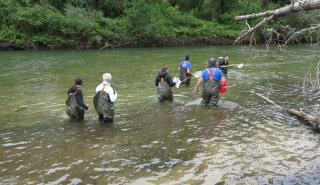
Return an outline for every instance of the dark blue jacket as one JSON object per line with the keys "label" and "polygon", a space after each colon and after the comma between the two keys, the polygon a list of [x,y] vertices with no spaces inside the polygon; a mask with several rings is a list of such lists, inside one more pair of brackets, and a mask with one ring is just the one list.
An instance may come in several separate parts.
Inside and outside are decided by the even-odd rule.
{"label": "dark blue jacket", "polygon": [[222,67],[225,66],[229,65],[229,62],[227,60],[223,59],[221,59],[220,61],[219,59],[219,63],[218,66],[222,72],[226,74],[228,70],[228,68],[226,67]]}
{"label": "dark blue jacket", "polygon": [[87,110],[88,110],[88,106],[84,104],[83,95],[82,91],[81,91],[80,87],[74,86],[70,87],[70,88],[67,93],[69,97],[69,94],[77,92],[76,93],[75,95],[76,101],[78,105],[79,106]]}
{"label": "dark blue jacket", "polygon": [[163,80],[167,82],[170,87],[172,87],[176,85],[175,81],[174,83],[172,79],[172,78],[169,73],[162,71],[160,71],[160,72],[156,78],[155,83],[156,86],[158,86],[158,84],[161,80],[162,77],[163,79]]}

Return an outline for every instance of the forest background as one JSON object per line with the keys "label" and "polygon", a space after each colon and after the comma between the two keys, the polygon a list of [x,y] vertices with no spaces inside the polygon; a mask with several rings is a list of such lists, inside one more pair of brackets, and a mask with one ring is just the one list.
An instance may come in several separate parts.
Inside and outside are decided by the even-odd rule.
{"label": "forest background", "polygon": [[[233,20],[235,16],[275,9],[290,4],[291,0],[0,0],[0,49],[25,49],[90,48],[139,47],[160,47],[231,44],[247,26],[246,22]],[[269,25],[256,34],[256,42],[263,43],[271,35],[267,32],[268,26],[279,32],[298,30],[320,22],[320,10],[295,13]],[[319,42],[320,29],[297,38],[296,42]],[[249,20],[248,24],[254,25],[262,19]]]}

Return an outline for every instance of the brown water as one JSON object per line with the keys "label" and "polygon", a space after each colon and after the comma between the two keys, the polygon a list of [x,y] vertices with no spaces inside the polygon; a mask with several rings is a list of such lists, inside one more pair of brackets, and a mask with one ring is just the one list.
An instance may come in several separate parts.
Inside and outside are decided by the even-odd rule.
{"label": "brown water", "polygon": [[[250,94],[252,88],[282,105],[293,108],[303,107],[307,111],[320,116],[320,102],[319,93],[301,90],[305,73],[315,71],[320,53],[319,46],[301,46],[292,48],[286,53],[281,53],[276,50],[267,52],[264,47],[248,49],[237,47],[131,49],[76,51],[38,51],[0,52],[0,59],[0,148],[0,184],[217,184],[320,184],[320,154],[319,133],[315,132],[294,117],[281,112],[277,108]],[[229,75],[230,83],[229,92],[221,96],[221,103],[219,107],[204,107],[198,104],[200,95],[193,94],[194,79],[190,88],[174,88],[174,102],[161,104],[157,101],[154,79],[161,65],[165,63],[169,65],[172,73],[177,76],[177,65],[186,53],[190,54],[194,71],[202,70],[208,57],[217,57],[227,53],[231,56],[231,64],[245,63],[244,68],[230,70]],[[119,95],[116,104],[116,117],[113,124],[99,124],[92,102],[95,88],[104,72],[111,72],[113,76],[113,84]],[[84,121],[80,123],[70,122],[65,113],[66,92],[73,80],[79,74],[84,80],[83,90],[85,101],[91,109],[86,113]]]}

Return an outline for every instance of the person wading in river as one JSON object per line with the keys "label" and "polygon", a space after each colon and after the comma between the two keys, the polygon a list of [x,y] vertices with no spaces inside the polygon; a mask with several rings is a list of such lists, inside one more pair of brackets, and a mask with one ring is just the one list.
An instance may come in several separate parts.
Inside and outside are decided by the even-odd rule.
{"label": "person wading in river", "polygon": [[102,75],[102,83],[97,86],[95,90],[96,94],[93,101],[95,109],[99,117],[100,122],[101,121],[108,122],[112,122],[114,118],[114,103],[117,99],[117,95],[116,91],[112,88],[111,83],[112,77],[110,73],[106,73]]}
{"label": "person wading in river", "polygon": [[180,80],[181,80],[183,84],[184,83],[187,85],[185,86],[190,86],[191,80],[191,75],[192,77],[191,73],[192,67],[190,60],[189,62],[190,55],[185,55],[185,60],[179,63],[178,67]]}
{"label": "person wading in river", "polygon": [[208,60],[208,65],[206,70],[202,71],[202,75],[201,76],[197,82],[195,89],[195,92],[198,93],[200,85],[203,84],[202,96],[203,100],[202,99],[202,104],[215,106],[218,105],[219,97],[219,88],[226,83],[226,80],[221,70],[216,67],[216,61],[212,58]]}
{"label": "person wading in river", "polygon": [[68,94],[68,98],[66,102],[67,108],[67,112],[68,116],[72,119],[78,120],[79,121],[84,119],[84,110],[88,110],[89,109],[87,105],[84,104],[83,98],[83,94],[81,88],[81,86],[83,82],[81,78],[79,77],[77,77],[74,81],[74,83],[69,89],[67,93]]}
{"label": "person wading in river", "polygon": [[[155,84],[157,87],[157,93],[159,101],[163,101],[167,100],[169,101],[173,101],[173,95],[171,89],[171,87],[175,86],[176,84],[169,73],[169,68],[168,66],[164,64],[161,68],[161,70],[158,75],[157,75],[155,80]],[[179,79],[175,78],[173,79],[176,81]]]}
{"label": "person wading in river", "polygon": [[225,77],[226,78],[227,78],[227,74],[228,70],[230,57],[227,55],[224,56],[226,57],[219,57],[218,68],[219,66],[219,68],[223,73]]}

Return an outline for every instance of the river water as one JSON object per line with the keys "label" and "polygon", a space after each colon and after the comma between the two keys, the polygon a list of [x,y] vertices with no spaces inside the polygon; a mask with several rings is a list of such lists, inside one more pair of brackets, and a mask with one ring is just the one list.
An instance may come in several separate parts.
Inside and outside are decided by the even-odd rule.
{"label": "river water", "polygon": [[[318,63],[320,52],[320,46],[300,46],[289,48],[285,54],[275,49],[267,52],[264,47],[246,48],[226,46],[222,47],[127,49],[76,51],[18,51],[0,52],[0,184],[210,184],[320,184],[320,133],[312,130],[302,122],[249,93],[252,88],[281,105],[292,108],[301,108],[320,117],[320,102],[319,93],[302,89],[303,80],[307,73],[313,73]],[[177,65],[185,55],[190,53],[194,71],[203,70],[207,59],[224,55],[226,52],[231,58],[231,63],[236,64],[245,63],[242,69],[232,68],[229,73],[230,84],[228,93],[222,95],[219,107],[206,107],[199,105],[200,95],[193,94],[194,78],[190,87],[173,88],[174,103],[161,103],[157,101],[154,79],[162,64],[168,64],[173,75],[177,75]],[[92,103],[95,87],[100,83],[101,75],[106,72],[112,73],[114,87],[118,93],[115,122],[111,124],[100,124]],[[65,111],[66,92],[76,76],[81,76],[84,82],[83,90],[85,102],[90,108],[85,115],[85,120],[79,123],[69,121]]]}

